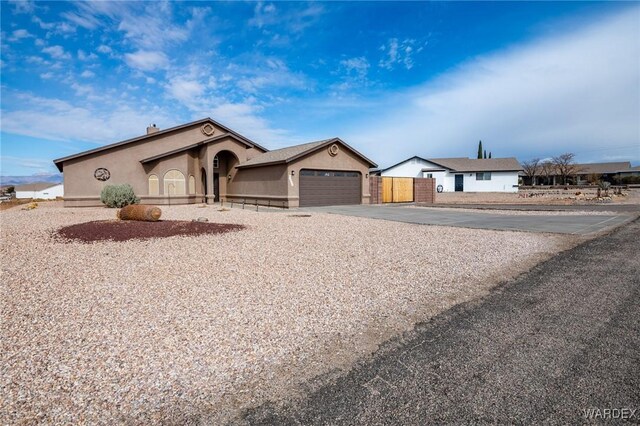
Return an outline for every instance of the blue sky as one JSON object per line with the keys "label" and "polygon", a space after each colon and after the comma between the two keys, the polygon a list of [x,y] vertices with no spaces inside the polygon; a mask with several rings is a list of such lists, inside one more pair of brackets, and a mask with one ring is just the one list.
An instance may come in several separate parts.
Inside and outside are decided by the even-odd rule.
{"label": "blue sky", "polygon": [[28,175],[54,172],[53,159],[142,134],[151,122],[163,128],[210,116],[271,149],[338,135],[383,167],[413,155],[428,157],[475,156],[479,138],[494,157],[513,156],[523,160],[574,151],[579,161],[640,161],[640,8],[636,3],[556,2],[107,2],[2,2],[1,62],[1,175]]}

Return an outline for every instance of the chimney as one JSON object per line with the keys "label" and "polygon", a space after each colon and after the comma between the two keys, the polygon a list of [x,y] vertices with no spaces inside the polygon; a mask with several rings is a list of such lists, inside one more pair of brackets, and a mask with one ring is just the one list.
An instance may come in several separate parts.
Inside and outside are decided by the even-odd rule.
{"label": "chimney", "polygon": [[156,124],[153,124],[147,127],[147,135],[148,135],[159,132],[160,130],[157,126],[156,128]]}

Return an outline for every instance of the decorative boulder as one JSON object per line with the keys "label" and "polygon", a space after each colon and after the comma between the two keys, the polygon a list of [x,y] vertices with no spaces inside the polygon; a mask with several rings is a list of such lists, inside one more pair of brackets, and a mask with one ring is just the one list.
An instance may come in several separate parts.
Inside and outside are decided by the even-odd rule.
{"label": "decorative boulder", "polygon": [[126,220],[147,221],[154,222],[159,220],[161,216],[161,210],[159,207],[134,204],[135,205],[129,205],[122,208],[118,211],[117,217],[121,220]]}

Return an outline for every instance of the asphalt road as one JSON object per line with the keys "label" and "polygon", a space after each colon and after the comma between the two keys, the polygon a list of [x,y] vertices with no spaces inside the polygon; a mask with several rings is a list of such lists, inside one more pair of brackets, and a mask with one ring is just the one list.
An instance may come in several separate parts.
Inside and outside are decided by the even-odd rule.
{"label": "asphalt road", "polygon": [[311,207],[299,209],[304,211],[329,213],[411,223],[485,229],[557,233],[581,235],[587,235],[596,234],[613,228],[637,216],[629,213],[606,215],[553,215],[543,214],[509,215],[493,213],[489,210],[467,211],[459,211],[434,208],[419,208],[394,205],[347,205],[345,206]]}
{"label": "asphalt road", "polygon": [[381,349],[370,359],[306,397],[300,402],[284,407],[264,406],[244,414],[243,422],[251,424],[401,424],[405,425],[493,423],[506,424],[589,424],[584,412],[603,416],[595,421],[618,423],[622,420],[613,417],[632,416],[631,423],[640,423],[640,221],[636,220],[605,236],[592,240],[553,258],[514,280],[503,284],[484,298],[454,307]]}

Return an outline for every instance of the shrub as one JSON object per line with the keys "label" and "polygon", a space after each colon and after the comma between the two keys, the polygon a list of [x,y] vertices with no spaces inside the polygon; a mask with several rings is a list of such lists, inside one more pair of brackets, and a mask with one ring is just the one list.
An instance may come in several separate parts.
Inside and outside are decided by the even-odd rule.
{"label": "shrub", "polygon": [[121,208],[128,205],[139,203],[140,199],[136,196],[132,187],[128,184],[124,184],[122,185],[108,185],[104,187],[101,193],[101,202],[112,208]]}

